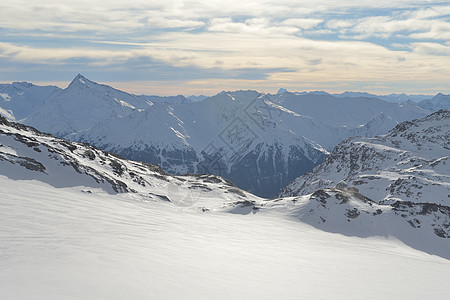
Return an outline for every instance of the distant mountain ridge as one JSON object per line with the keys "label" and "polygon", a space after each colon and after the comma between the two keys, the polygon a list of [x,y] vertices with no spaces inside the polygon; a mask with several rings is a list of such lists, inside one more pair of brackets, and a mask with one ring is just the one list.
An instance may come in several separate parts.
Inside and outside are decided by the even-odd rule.
{"label": "distant mountain ridge", "polygon": [[450,95],[445,95],[441,93],[439,93],[431,99],[427,99],[422,101],[418,104],[420,107],[434,111],[436,111],[442,109],[450,109]]}
{"label": "distant mountain ridge", "polygon": [[[284,186],[300,175],[308,171],[321,162],[336,145],[347,137],[358,135],[369,137],[384,133],[402,121],[423,117],[431,111],[421,108],[410,102],[390,103],[374,98],[360,97],[336,97],[324,92],[304,93],[291,93],[283,90],[278,95],[263,94],[256,91],[246,91],[222,92],[212,97],[188,98],[181,96],[166,97],[134,95],[89,80],[78,74],[66,89],[48,88],[47,96],[39,98],[33,109],[20,115],[24,123],[55,135],[77,141],[84,141],[128,158],[161,165],[167,172],[175,174],[192,173],[213,173],[230,179],[238,186],[261,196],[272,197]],[[0,97],[0,107],[14,121],[15,104],[19,101],[3,101]],[[4,100],[10,96],[7,90],[11,85],[1,85],[0,92]]]}

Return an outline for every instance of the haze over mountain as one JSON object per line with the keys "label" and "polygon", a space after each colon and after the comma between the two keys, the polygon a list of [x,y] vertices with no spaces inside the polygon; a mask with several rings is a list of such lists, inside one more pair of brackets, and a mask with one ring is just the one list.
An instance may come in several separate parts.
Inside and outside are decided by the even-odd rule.
{"label": "haze over mountain", "polygon": [[[124,157],[161,165],[164,170],[172,174],[195,173],[212,173],[226,177],[243,189],[268,197],[274,196],[283,187],[321,162],[338,143],[348,137],[356,135],[369,137],[385,133],[400,122],[423,117],[431,111],[409,102],[391,103],[372,97],[335,97],[324,92],[308,93],[292,93],[285,91],[273,95],[250,91],[223,92],[199,101],[193,101],[182,96],[163,97],[128,94],[105,85],[98,84],[78,75],[66,89],[48,88],[48,97],[38,98],[36,108],[20,115],[23,122],[44,131],[73,140],[88,142],[103,149],[120,154]],[[20,104],[20,98],[12,101],[2,101],[0,105],[8,118],[14,120],[15,103]],[[13,85],[1,85],[3,99],[10,97],[7,91]],[[21,92],[29,99],[33,99],[30,93]]]}

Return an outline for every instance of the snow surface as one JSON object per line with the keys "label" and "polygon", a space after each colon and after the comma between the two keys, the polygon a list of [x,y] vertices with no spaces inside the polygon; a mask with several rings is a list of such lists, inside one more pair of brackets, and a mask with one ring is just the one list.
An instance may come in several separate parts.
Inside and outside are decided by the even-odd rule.
{"label": "snow surface", "polygon": [[[402,203],[395,205],[379,204],[358,193],[356,189],[327,189],[305,196],[266,200],[240,190],[224,179],[213,175],[170,176],[156,166],[127,160],[84,144],[70,142],[0,118],[0,299],[231,299],[320,299],[329,298],[352,299],[444,298],[449,293],[450,249],[448,228],[450,208],[436,204]],[[442,112],[415,123],[405,123],[396,128],[399,136],[406,135],[413,129],[418,133],[427,133],[426,141],[446,144],[436,126],[433,135],[426,127],[427,121],[437,122],[446,128]],[[436,171],[445,168],[445,159],[433,162]],[[379,151],[399,151],[383,144]]]}
{"label": "snow surface", "polygon": [[196,213],[170,204],[138,201],[135,194],[110,195],[101,190],[92,190],[91,194],[83,193],[84,187],[56,188],[34,180],[12,180],[0,174],[0,298],[6,299],[249,299],[444,299],[449,295],[448,275],[450,271],[450,261],[409,248],[396,239],[379,237],[359,238],[324,232],[275,212],[242,215],[219,212]]}

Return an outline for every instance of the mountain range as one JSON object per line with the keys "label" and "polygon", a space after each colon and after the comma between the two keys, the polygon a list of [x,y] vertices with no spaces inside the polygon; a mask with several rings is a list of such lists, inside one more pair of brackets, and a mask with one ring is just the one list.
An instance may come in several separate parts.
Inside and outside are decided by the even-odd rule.
{"label": "mountain range", "polygon": [[159,166],[125,159],[115,154],[101,150],[88,144],[73,142],[42,133],[31,127],[12,122],[0,116],[0,175],[17,182],[37,181],[52,187],[55,193],[60,189],[71,188],[88,195],[102,193],[127,195],[131,199],[152,203],[166,203],[186,208],[194,212],[222,212],[242,214],[279,214],[310,225],[324,231],[358,237],[391,236],[414,248],[449,259],[450,217],[449,193],[450,187],[450,171],[448,164],[450,149],[450,110],[441,110],[424,118],[399,124],[387,134],[372,138],[352,137],[340,143],[326,160],[312,171],[298,178],[289,185],[274,199],[263,199],[233,185],[230,181],[215,175],[193,175],[175,176],[167,174]]}
{"label": "mountain range", "polygon": [[426,110],[410,101],[400,103],[386,102],[370,95],[349,93],[338,96],[323,92],[307,93],[291,93],[283,90],[276,94],[263,94],[256,91],[246,91],[222,92],[206,99],[179,96],[163,97],[128,94],[108,86],[93,82],[79,74],[65,90],[54,87],[40,87],[26,83],[0,84],[0,106],[5,117],[12,121],[17,120],[46,132],[75,141],[85,142],[127,158],[160,165],[169,174],[199,173],[220,175],[230,180],[241,188],[263,197],[273,197],[286,185],[299,176],[311,170],[325,159],[331,150],[341,141],[355,135],[370,137],[385,133],[401,122],[423,117],[446,103],[446,96],[441,94],[429,100]]}

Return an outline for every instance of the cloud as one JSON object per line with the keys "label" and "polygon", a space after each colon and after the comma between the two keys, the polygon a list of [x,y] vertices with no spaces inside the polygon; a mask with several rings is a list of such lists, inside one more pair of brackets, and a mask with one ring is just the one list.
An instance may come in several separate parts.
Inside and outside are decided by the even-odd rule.
{"label": "cloud", "polygon": [[450,56],[450,42],[445,45],[438,43],[427,42],[425,43],[412,43],[411,45],[411,49],[416,53],[424,55],[429,55],[446,56]]}
{"label": "cloud", "polygon": [[336,19],[332,19],[332,20],[326,22],[326,26],[331,29],[334,29],[347,28],[355,25],[356,22],[355,21],[347,20]]}
{"label": "cloud", "polygon": [[323,22],[323,20],[322,19],[304,18],[291,18],[284,20],[281,24],[288,26],[293,26],[297,27],[301,29],[310,29],[315,27],[319,24]]}
{"label": "cloud", "polygon": [[370,16],[364,18],[349,20],[344,20],[334,19],[327,22],[327,27],[331,29],[336,29],[347,38],[362,39],[367,39],[373,37],[388,39],[396,35],[404,38],[417,39],[439,39],[444,40],[449,39],[450,23],[450,6],[438,6],[425,9],[406,10],[399,12],[386,15]]}
{"label": "cloud", "polygon": [[200,27],[205,25],[205,23],[201,21],[190,20],[174,19],[173,19],[157,17],[155,18],[149,18],[148,20],[148,24],[153,27],[160,28],[195,28]]}
{"label": "cloud", "polygon": [[[375,81],[425,78],[439,82],[449,81],[450,71],[448,44],[450,37],[450,6],[431,1],[397,0],[381,0],[353,1],[321,0],[306,2],[291,0],[267,0],[231,1],[173,0],[164,1],[138,0],[99,0],[94,2],[86,0],[69,1],[65,0],[7,0],[0,3],[0,58],[19,64],[42,65],[43,70],[50,65],[74,65],[87,68],[96,67],[101,70],[121,69],[140,70],[146,67],[165,74],[189,74],[189,70],[195,70],[197,83],[203,78],[227,77],[245,79],[242,84],[265,82],[274,86],[283,83],[318,83],[337,81],[346,82]],[[112,73],[104,71],[105,77]],[[158,63],[165,67],[154,67]]]}

